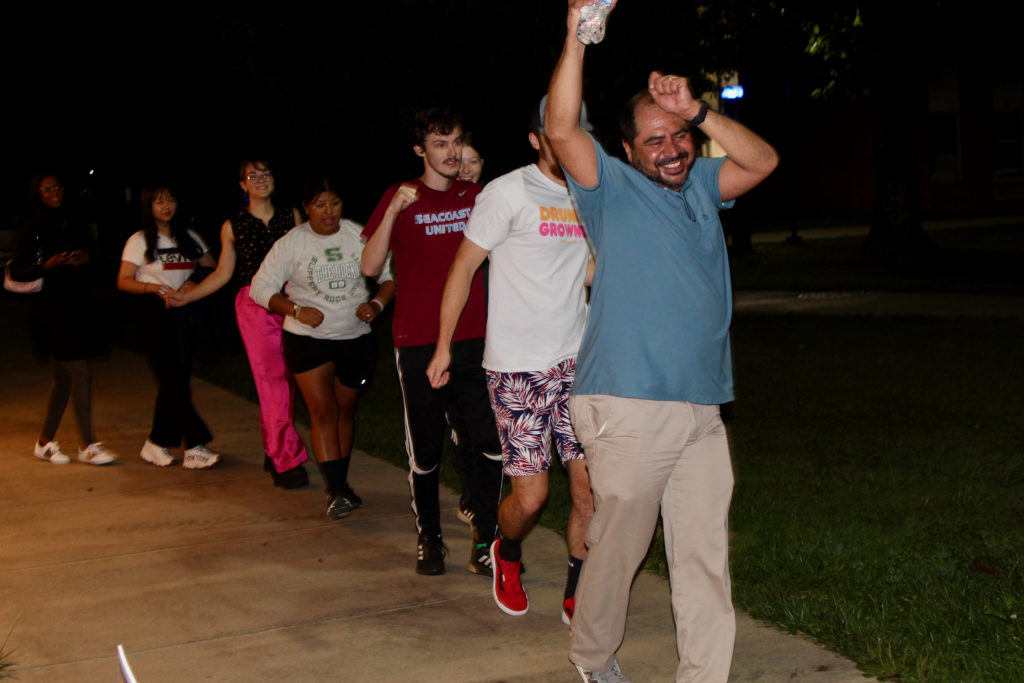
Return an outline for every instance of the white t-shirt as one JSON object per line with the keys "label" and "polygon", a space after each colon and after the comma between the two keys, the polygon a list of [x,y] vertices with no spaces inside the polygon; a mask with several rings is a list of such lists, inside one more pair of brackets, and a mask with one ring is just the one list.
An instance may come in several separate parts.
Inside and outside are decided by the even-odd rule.
{"label": "white t-shirt", "polygon": [[[187,281],[197,266],[197,262],[181,253],[175,240],[160,234],[157,237],[157,257],[151,262],[146,261],[146,244],[144,232],[140,230],[129,237],[123,250],[122,260],[135,264],[137,268],[134,279],[141,282],[163,285],[178,289]],[[203,255],[209,251],[205,242],[193,230],[187,230],[189,235],[199,246]]]}
{"label": "white t-shirt", "polygon": [[534,164],[513,171],[489,183],[479,195],[465,231],[465,237],[490,253],[488,314],[483,366],[489,370],[505,372],[544,371],[577,354],[587,317],[584,281],[590,254],[585,231],[575,211],[567,189],[546,176]]}
{"label": "white t-shirt", "polygon": [[[360,238],[362,225],[342,218],[338,232],[331,235],[321,235],[315,232],[308,222],[298,225],[274,243],[253,279],[249,293],[254,302],[268,308],[271,297],[283,290],[289,299],[300,306],[317,308],[325,317],[318,327],[310,327],[289,316],[285,317],[284,330],[296,334],[322,339],[351,339],[370,333],[370,326],[355,315],[356,309],[370,297],[361,268],[361,256],[364,244]],[[381,283],[392,279],[389,261],[376,281]]]}

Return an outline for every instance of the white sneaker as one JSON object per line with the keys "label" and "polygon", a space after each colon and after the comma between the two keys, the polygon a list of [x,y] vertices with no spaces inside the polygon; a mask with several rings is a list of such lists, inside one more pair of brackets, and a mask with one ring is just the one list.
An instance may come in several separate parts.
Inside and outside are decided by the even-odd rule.
{"label": "white sneaker", "polygon": [[51,440],[44,446],[37,442],[34,447],[34,453],[35,457],[48,461],[53,464],[69,464],[70,458],[61,451],[57,441]]}
{"label": "white sneaker", "polygon": [[220,455],[209,451],[202,443],[185,451],[183,463],[183,468],[188,469],[207,469],[217,464],[220,460]]}
{"label": "white sneaker", "polygon": [[170,465],[175,461],[171,455],[168,448],[159,446],[147,439],[140,452],[140,457],[145,461],[160,467],[165,467]]}
{"label": "white sneaker", "polygon": [[79,449],[78,454],[78,460],[81,462],[94,465],[103,465],[111,463],[118,459],[117,453],[109,449],[100,442],[95,442],[90,444],[84,449]]}

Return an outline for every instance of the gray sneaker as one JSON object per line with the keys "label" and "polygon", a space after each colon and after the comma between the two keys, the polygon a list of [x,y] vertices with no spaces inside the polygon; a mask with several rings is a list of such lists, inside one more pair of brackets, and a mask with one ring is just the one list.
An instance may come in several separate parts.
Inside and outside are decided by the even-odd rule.
{"label": "gray sneaker", "polygon": [[597,671],[589,670],[577,665],[576,668],[585,683],[631,683],[630,679],[623,675],[616,660],[614,658],[611,665],[606,671]]}

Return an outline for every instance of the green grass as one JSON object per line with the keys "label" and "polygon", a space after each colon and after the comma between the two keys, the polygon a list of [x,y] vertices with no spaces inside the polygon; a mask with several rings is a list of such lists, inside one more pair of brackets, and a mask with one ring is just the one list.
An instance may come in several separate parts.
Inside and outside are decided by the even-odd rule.
{"label": "green grass", "polygon": [[[1024,373],[1019,346],[1024,336],[1024,320],[737,316],[733,329],[737,400],[725,409],[737,480],[731,515],[733,588],[736,605],[754,616],[810,636],[850,658],[872,675],[899,681],[1024,681],[1024,420]],[[760,289],[927,291],[1024,294],[1024,230],[1018,227],[931,233],[932,251],[917,255],[869,253],[855,240],[832,240],[796,247],[763,244],[732,262],[737,288]],[[357,448],[402,467],[406,465],[400,399],[390,346],[385,332],[377,375],[357,414]],[[197,373],[251,398],[255,396],[244,356],[239,353]],[[563,532],[569,501],[563,473],[555,468],[550,502],[540,523]],[[647,566],[664,574],[664,553],[656,536]],[[441,477],[450,487],[458,485],[454,468],[446,461]]]}
{"label": "green grass", "polygon": [[737,290],[806,290],[894,291],[1008,294],[1024,294],[1024,226],[1004,226],[963,230],[940,230],[927,233],[932,248],[919,253],[881,252],[865,248],[862,238],[812,240],[801,246],[774,243],[754,245],[753,249],[732,259],[734,285]]}
{"label": "green grass", "polygon": [[737,395],[729,425],[737,483],[732,510],[734,596],[738,606],[755,616],[812,636],[853,659],[873,675],[908,681],[1024,681],[1024,497],[1024,432],[1021,428],[1023,372],[1019,362],[1019,340],[1024,338],[1024,321],[783,317],[740,317],[734,324]]}

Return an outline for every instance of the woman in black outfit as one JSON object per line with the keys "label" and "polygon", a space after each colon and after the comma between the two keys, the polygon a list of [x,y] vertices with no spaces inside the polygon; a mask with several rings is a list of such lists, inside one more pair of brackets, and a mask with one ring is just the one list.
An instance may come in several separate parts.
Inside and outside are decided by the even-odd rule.
{"label": "woman in black outfit", "polygon": [[137,315],[145,351],[158,385],[158,390],[151,432],[140,452],[141,459],[157,466],[166,467],[175,461],[169,450],[184,445],[183,468],[188,469],[206,469],[220,462],[220,455],[209,450],[205,445],[214,438],[192,403],[190,379],[197,338],[195,304],[181,308],[166,307],[168,296],[194,287],[215,265],[207,247],[199,235],[176,220],[178,205],[174,192],[168,186],[154,186],[141,191],[142,229],[130,236],[124,248],[116,285],[120,290],[137,295]]}
{"label": "woman in black outfit", "polygon": [[34,344],[41,357],[53,356],[56,366],[42,431],[34,449],[34,456],[54,464],[67,464],[72,459],[62,452],[55,436],[69,399],[73,405],[80,434],[79,462],[97,465],[109,464],[117,459],[117,454],[95,439],[92,428],[90,359],[108,351],[105,333],[95,317],[96,307],[91,296],[86,267],[91,257],[92,241],[87,227],[71,219],[63,205],[64,189],[57,177],[51,174],[37,174],[30,183],[29,199],[32,215],[16,237],[13,257],[9,265],[10,279],[27,282],[42,278],[42,289],[31,296],[29,319]]}

